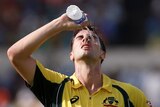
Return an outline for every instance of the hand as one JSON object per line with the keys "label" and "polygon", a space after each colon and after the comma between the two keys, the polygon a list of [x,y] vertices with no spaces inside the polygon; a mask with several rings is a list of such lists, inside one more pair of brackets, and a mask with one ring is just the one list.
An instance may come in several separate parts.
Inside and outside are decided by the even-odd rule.
{"label": "hand", "polygon": [[[89,21],[85,21],[80,24],[77,24],[66,15],[66,13],[65,13],[59,17],[59,20],[61,20],[64,30],[71,30],[69,31],[74,30],[85,28],[84,27],[89,25]],[[85,15],[87,15],[86,13]]]}

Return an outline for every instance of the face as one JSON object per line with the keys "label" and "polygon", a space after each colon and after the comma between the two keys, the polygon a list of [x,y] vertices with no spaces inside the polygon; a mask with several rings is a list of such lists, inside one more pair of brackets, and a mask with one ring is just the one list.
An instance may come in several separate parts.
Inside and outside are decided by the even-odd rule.
{"label": "face", "polygon": [[89,60],[102,61],[100,60],[104,59],[105,55],[104,51],[102,51],[100,44],[99,38],[96,34],[89,30],[81,30],[81,32],[80,30],[74,38],[73,42],[72,51],[70,55],[70,59],[74,61],[77,60],[75,61],[82,60]]}

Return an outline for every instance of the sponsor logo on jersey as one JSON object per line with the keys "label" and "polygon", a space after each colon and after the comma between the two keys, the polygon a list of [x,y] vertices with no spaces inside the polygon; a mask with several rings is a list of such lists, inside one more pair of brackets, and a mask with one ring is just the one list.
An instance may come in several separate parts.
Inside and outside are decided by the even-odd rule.
{"label": "sponsor logo on jersey", "polygon": [[108,97],[102,101],[104,102],[102,103],[104,107],[118,107],[118,102],[119,104],[118,100],[113,97]]}

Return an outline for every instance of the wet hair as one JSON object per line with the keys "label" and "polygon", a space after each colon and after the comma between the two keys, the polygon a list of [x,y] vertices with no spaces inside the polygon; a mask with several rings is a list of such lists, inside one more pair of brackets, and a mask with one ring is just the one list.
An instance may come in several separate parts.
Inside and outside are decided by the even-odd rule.
{"label": "wet hair", "polygon": [[[86,29],[86,27],[82,29],[76,30],[73,32],[73,36],[71,40],[71,46],[70,44],[72,50],[72,48],[75,36],[81,31],[83,30],[87,30],[87,28],[98,36],[100,43],[102,51],[104,51],[106,54],[106,47],[104,42],[101,37],[102,37],[102,35],[98,29],[94,26],[93,25],[89,25],[89,27],[88,25]],[[103,58],[101,61],[102,64],[103,60]]]}

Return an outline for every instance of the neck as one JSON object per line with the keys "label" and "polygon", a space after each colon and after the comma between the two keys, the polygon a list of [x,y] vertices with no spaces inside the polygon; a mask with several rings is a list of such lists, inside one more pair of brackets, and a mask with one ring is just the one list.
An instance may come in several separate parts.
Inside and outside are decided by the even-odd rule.
{"label": "neck", "polygon": [[102,85],[102,75],[101,68],[101,64],[88,64],[84,62],[75,62],[75,72],[76,76],[79,80],[88,90],[90,94],[92,94],[99,89]]}

